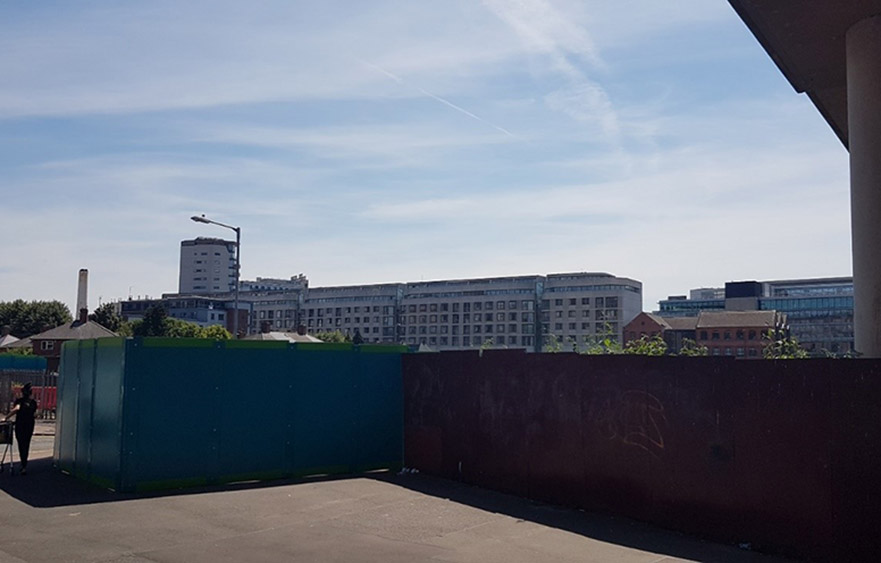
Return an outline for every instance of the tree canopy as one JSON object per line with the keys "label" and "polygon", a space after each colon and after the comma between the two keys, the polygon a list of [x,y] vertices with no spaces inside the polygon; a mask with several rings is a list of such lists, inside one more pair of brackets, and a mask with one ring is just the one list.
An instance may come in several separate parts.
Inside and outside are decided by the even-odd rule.
{"label": "tree canopy", "polygon": [[667,354],[668,345],[660,335],[649,336],[643,335],[638,339],[629,341],[623,348],[623,354],[654,356],[662,356]]}
{"label": "tree canopy", "polygon": [[801,347],[796,338],[769,329],[763,336],[766,344],[763,350],[763,357],[766,359],[801,359],[809,357],[809,353]]}
{"label": "tree canopy", "polygon": [[[231,339],[231,334],[224,328],[218,325],[203,327],[198,324],[168,317],[166,310],[161,305],[148,308],[143,319],[134,321],[130,323],[131,336],[179,338],[203,338],[221,340]],[[124,336],[130,331],[123,324],[120,331]]]}
{"label": "tree canopy", "polygon": [[73,318],[68,307],[60,301],[32,301],[28,302],[20,299],[10,302],[0,302],[0,326],[9,326],[11,334],[19,338],[26,338],[66,323],[72,322]]}
{"label": "tree canopy", "polygon": [[326,343],[347,343],[352,341],[351,337],[343,333],[339,329],[334,331],[320,332],[315,335],[315,337]]}
{"label": "tree canopy", "polygon": [[122,317],[117,314],[116,309],[113,303],[105,303],[97,308],[89,317],[89,319],[114,332],[118,332],[123,322]]}

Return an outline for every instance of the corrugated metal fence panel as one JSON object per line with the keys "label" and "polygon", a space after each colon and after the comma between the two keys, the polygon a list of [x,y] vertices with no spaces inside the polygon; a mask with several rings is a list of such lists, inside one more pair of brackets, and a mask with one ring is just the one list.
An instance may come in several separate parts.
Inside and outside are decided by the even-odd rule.
{"label": "corrugated metal fence panel", "polygon": [[662,358],[560,354],[518,355],[491,351],[483,354],[453,353],[408,355],[403,358],[406,439],[405,464],[427,472],[541,500],[618,513],[730,541],[745,542],[803,556],[857,560],[880,554],[871,531],[881,525],[881,410],[881,362],[864,360],[739,361],[723,358]]}
{"label": "corrugated metal fence panel", "polygon": [[85,340],[78,343],[79,351],[77,372],[78,376],[78,386],[76,396],[76,411],[74,457],[74,461],[71,472],[76,476],[85,479],[89,478],[89,467],[91,459],[91,439],[94,396],[95,360],[96,340]]}
{"label": "corrugated metal fence panel", "polygon": [[122,490],[144,490],[286,476],[349,472],[366,469],[400,467],[402,460],[402,407],[400,361],[401,349],[335,345],[303,346],[265,342],[135,339],[126,343],[121,481]]}
{"label": "corrugated metal fence panel", "polygon": [[205,405],[210,407],[217,424],[218,473],[213,477],[220,481],[276,478],[290,473],[290,446],[291,410],[292,355],[286,343],[241,342],[227,342],[222,352],[225,377],[218,381],[213,390],[216,396]]}
{"label": "corrugated metal fence panel", "polygon": [[[205,484],[215,480],[220,470],[218,449],[220,437],[218,414],[220,410],[220,389],[232,375],[226,369],[224,350],[219,342],[209,340],[146,338],[128,342],[125,361],[125,373],[123,435],[122,490],[171,487]],[[248,380],[249,373],[236,373],[242,384]],[[237,409],[239,404],[228,404],[227,409]]]}
{"label": "corrugated metal fence panel", "polygon": [[54,459],[59,468],[68,472],[72,472],[75,463],[76,429],[79,380],[79,368],[80,342],[76,341],[66,342],[62,349],[58,383],[58,401],[54,450]]}
{"label": "corrugated metal fence panel", "polygon": [[[878,532],[881,526],[881,418],[881,361],[856,360],[847,362],[839,367],[838,363],[830,364],[835,367],[830,370],[831,388],[831,406],[836,422],[831,442],[833,475],[832,487],[834,535],[839,561],[881,561],[881,543],[878,539]],[[818,440],[824,437],[814,436]]]}
{"label": "corrugated metal fence panel", "polygon": [[324,473],[342,473],[380,468],[397,468],[402,464],[403,410],[400,358],[403,348],[341,345],[290,345],[286,343],[145,338],[71,342],[64,346],[56,460],[62,469],[101,485],[125,491],[170,488],[243,480]]}
{"label": "corrugated metal fence panel", "polygon": [[123,371],[126,341],[121,338],[107,338],[95,340],[95,375],[93,380],[90,455],[88,470],[89,479],[108,488],[117,488],[121,485],[118,480],[121,461],[121,449],[123,382]]}
{"label": "corrugated metal fence panel", "polygon": [[405,349],[385,346],[377,347],[364,345],[358,348],[356,353],[358,382],[356,421],[356,454],[354,472],[384,468],[399,469],[403,462],[403,398],[401,368],[401,355]]}
{"label": "corrugated metal fence panel", "polygon": [[359,379],[355,354],[348,350],[328,350],[308,348],[294,349],[294,365],[293,410],[291,414],[293,421],[293,473],[300,475],[349,472],[356,464],[356,436],[358,388]]}

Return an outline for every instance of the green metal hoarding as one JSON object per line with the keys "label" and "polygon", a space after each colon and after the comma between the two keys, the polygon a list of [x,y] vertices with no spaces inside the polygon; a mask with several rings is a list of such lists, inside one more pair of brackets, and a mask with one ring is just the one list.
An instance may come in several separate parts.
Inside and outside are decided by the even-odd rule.
{"label": "green metal hoarding", "polygon": [[135,491],[320,474],[351,473],[380,468],[395,469],[402,465],[402,403],[401,358],[404,347],[148,338],[126,339],[119,338],[65,343],[60,370],[58,427],[56,433],[55,462],[62,470],[117,491]]}

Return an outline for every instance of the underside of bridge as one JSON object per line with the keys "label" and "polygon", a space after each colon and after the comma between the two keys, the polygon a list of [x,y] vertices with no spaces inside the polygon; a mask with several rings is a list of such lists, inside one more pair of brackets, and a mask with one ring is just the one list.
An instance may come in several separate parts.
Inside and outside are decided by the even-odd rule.
{"label": "underside of bridge", "polygon": [[855,313],[854,317],[855,349],[867,357],[881,357],[881,0],[728,0],[797,92],[807,94],[850,153],[852,238]]}

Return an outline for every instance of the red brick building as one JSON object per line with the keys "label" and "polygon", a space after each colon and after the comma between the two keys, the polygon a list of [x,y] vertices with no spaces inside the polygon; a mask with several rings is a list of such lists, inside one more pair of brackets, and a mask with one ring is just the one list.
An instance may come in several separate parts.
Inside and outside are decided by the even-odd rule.
{"label": "red brick building", "polygon": [[767,342],[763,337],[770,330],[777,334],[788,334],[788,328],[785,315],[776,311],[725,311],[723,312],[703,312],[697,317],[696,338],[698,345],[706,346],[710,355],[721,356],[731,356],[748,359],[759,359],[763,357],[763,350]]}
{"label": "red brick building", "polygon": [[47,372],[58,372],[63,342],[71,340],[80,340],[100,338],[117,337],[118,335],[95,322],[88,320],[87,310],[83,309],[80,313],[80,317],[72,323],[67,323],[31,337],[33,354],[47,358]]}
{"label": "red brick building", "polygon": [[642,336],[653,337],[659,335],[663,336],[664,332],[671,327],[664,318],[652,313],[641,312],[623,328],[623,339],[625,345],[632,341],[639,340]]}
{"label": "red brick building", "polygon": [[638,340],[644,336],[651,338],[657,336],[661,336],[667,344],[668,353],[677,354],[682,348],[685,339],[696,340],[695,331],[697,317],[662,317],[656,314],[643,312],[638,315],[624,327],[624,345],[633,340]]}

